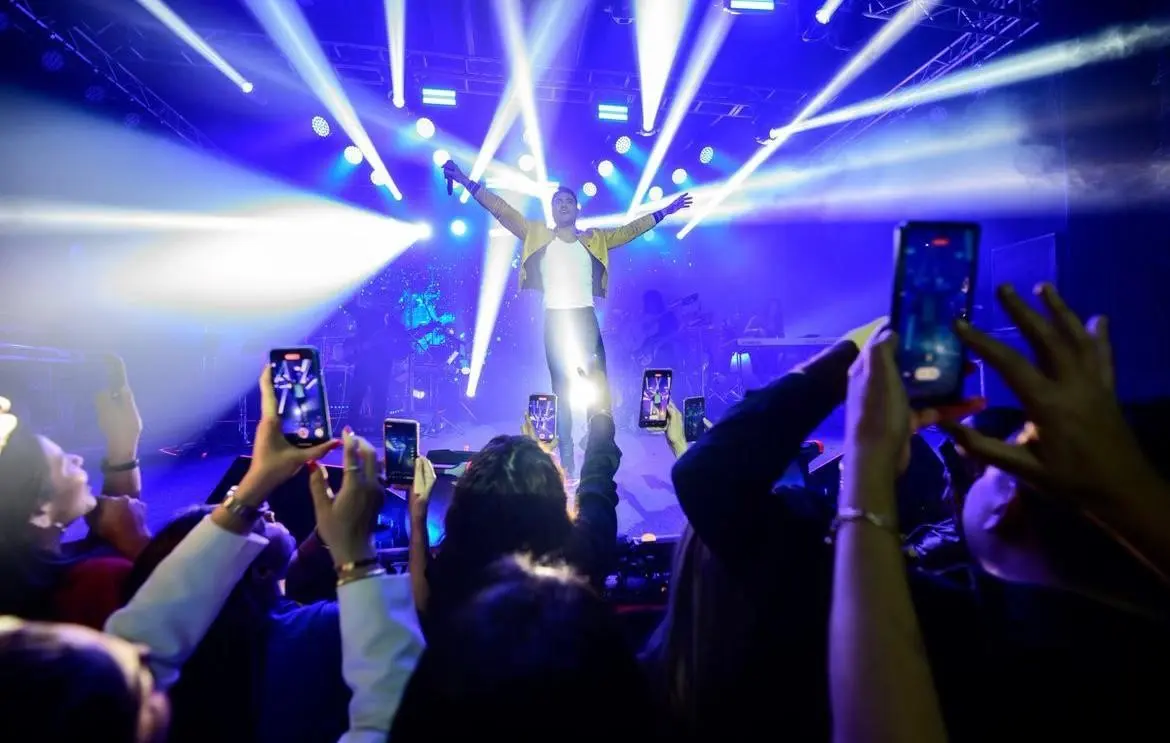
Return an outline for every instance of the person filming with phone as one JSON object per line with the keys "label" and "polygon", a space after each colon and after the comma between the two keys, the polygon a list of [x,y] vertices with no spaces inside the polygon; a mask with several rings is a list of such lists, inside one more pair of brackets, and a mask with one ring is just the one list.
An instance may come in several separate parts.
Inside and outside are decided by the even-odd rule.
{"label": "person filming with phone", "polygon": [[[693,199],[685,192],[663,208],[618,228],[581,230],[576,226],[580,210],[576,192],[565,186],[559,187],[552,197],[552,227],[541,220],[528,220],[503,199],[472,180],[451,160],[443,165],[443,175],[451,182],[460,184],[505,228],[522,241],[520,268],[520,288],[542,292],[545,312],[545,346],[553,393],[563,400],[568,400],[574,375],[581,361],[595,356],[601,373],[606,374],[606,357],[595,309],[595,299],[607,296],[609,280],[609,252],[626,244],[652,229],[666,217],[691,205]],[[569,473],[575,472],[571,411],[565,405],[558,415],[558,434],[562,467]],[[578,350],[579,358],[567,358],[566,348]]]}

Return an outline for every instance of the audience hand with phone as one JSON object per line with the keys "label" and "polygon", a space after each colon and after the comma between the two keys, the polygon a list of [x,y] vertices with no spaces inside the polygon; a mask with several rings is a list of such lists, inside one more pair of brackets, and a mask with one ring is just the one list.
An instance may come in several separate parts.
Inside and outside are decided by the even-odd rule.
{"label": "audience hand with phone", "polygon": [[414,477],[408,493],[408,505],[412,526],[420,524],[425,526],[429,508],[429,499],[437,479],[436,472],[432,463],[426,457],[420,456],[415,459]]}
{"label": "audience hand with phone", "polygon": [[321,460],[330,452],[342,446],[342,441],[334,439],[312,447],[304,448],[295,446],[288,441],[282,429],[282,423],[277,411],[277,402],[272,380],[273,374],[271,366],[266,364],[260,376],[261,406],[261,419],[257,426],[253,446],[252,462],[241,486],[241,492],[258,491],[263,493],[262,499],[275,488],[292,477],[306,464]]}
{"label": "audience hand with phone", "polygon": [[106,387],[96,395],[95,404],[98,423],[106,442],[106,459],[112,464],[122,464],[137,459],[138,444],[143,430],[143,423],[128,381],[125,365],[121,358],[113,354],[103,354],[98,357],[106,375]]}
{"label": "audience hand with phone", "polygon": [[317,533],[329,548],[335,564],[340,565],[359,562],[376,556],[371,533],[384,499],[384,490],[379,479],[377,452],[370,443],[347,429],[343,434],[344,475],[340,490],[334,495],[330,490],[324,469],[314,462],[310,466],[309,485],[316,517]]}
{"label": "audience hand with phone", "polygon": [[684,415],[671,401],[667,408],[667,419],[665,431],[667,443],[676,458],[681,457],[689,447],[685,434]]}

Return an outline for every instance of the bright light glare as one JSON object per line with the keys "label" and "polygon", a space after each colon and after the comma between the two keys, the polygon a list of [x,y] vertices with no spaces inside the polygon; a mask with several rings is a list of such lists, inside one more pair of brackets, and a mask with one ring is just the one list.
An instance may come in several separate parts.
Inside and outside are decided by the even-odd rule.
{"label": "bright light glare", "polygon": [[314,133],[323,138],[328,137],[332,131],[329,123],[324,117],[316,116],[311,120],[311,126]]}
{"label": "bright light glare", "polygon": [[363,155],[361,150],[355,145],[348,145],[343,152],[343,156],[346,161],[352,165],[359,165],[363,160]]}
{"label": "bright light glare", "polygon": [[815,16],[816,20],[821,24],[828,24],[831,20],[835,13],[842,4],[843,0],[826,0],[822,7],[816,11]]}
{"label": "bright light glare", "polygon": [[587,196],[592,197],[596,195],[598,190],[596,184],[592,182],[586,182],[582,187],[582,192]]}
{"label": "bright light glare", "polygon": [[402,200],[402,194],[390,174],[346,94],[333,67],[329,62],[301,10],[293,0],[244,0],[247,7],[317,98],[327,109],[332,119],[360,150],[373,169],[383,171],[386,175],[388,188],[395,200]]}
{"label": "bright light glare", "polygon": [[680,42],[692,7],[692,0],[635,0],[634,9],[637,56],[642,108],[642,130],[652,132],[668,80],[680,46]]}
{"label": "bright light glare", "polygon": [[632,140],[628,135],[623,135],[617,139],[615,143],[615,151],[617,154],[624,155],[628,153],[632,146]]}
{"label": "bright light glare", "polygon": [[662,200],[664,193],[662,187],[654,186],[647,191],[647,198],[652,202]]}
{"label": "bright light glare", "polygon": [[672,182],[676,185],[681,185],[687,180],[687,173],[685,169],[679,168],[673,171],[671,176]]}
{"label": "bright light glare", "polygon": [[434,136],[436,129],[435,124],[429,118],[423,117],[417,120],[416,125],[416,133],[424,139],[429,139]]}
{"label": "bright light glare", "polygon": [[587,410],[590,406],[594,404],[598,396],[598,391],[594,385],[588,380],[576,377],[571,384],[570,393],[570,404],[574,410]]}
{"label": "bright light glare", "polygon": [[385,175],[373,169],[369,176],[372,185],[380,187],[386,185]]}
{"label": "bright light glare", "polygon": [[436,166],[441,167],[451,160],[451,155],[447,150],[439,149],[433,153],[432,161]]}
{"label": "bright light glare", "polygon": [[208,62],[228,78],[245,94],[253,93],[254,85],[247,80],[184,21],[161,0],[138,0],[139,4],[154,16]]}
{"label": "bright light glare", "polygon": [[455,219],[450,224],[450,231],[452,235],[459,237],[464,236],[467,232],[467,224],[461,219]]}
{"label": "bright light glare", "polygon": [[475,320],[475,327],[473,335],[467,393],[469,397],[474,397],[478,387],[503,297],[513,273],[512,261],[517,252],[518,240],[505,231],[490,234],[483,261],[478,311]]}
{"label": "bright light glare", "polygon": [[714,149],[710,146],[704,146],[700,152],[699,159],[700,163],[705,165],[711,163],[714,158]]}
{"label": "bright light glare", "polygon": [[[792,123],[796,125],[814,116],[830,103],[850,84],[874,64],[938,5],[939,0],[920,0],[905,6],[875,34],[863,48],[859,50],[814,98],[797,114]],[[741,167],[733,175],[713,197],[705,202],[677,234],[677,239],[682,239],[734,192],[787,141],[790,135],[772,140],[763,146]]]}
{"label": "bright light glare", "polygon": [[405,12],[406,0],[384,0],[388,45],[391,82],[391,99],[394,107],[400,109],[405,106],[405,29],[406,25]]}
{"label": "bright light glare", "polygon": [[597,167],[598,174],[603,178],[608,178],[612,176],[615,170],[614,165],[610,160],[602,160]]}
{"label": "bright light glare", "polygon": [[522,173],[530,173],[535,167],[535,159],[533,155],[525,153],[518,158],[518,166]]}
{"label": "bright light glare", "polygon": [[734,16],[725,12],[717,5],[711,4],[698,33],[698,38],[689,54],[685,68],[672,100],[664,122],[651,150],[629,204],[628,212],[630,216],[642,201],[664,160],[668,150],[690,110],[692,102],[725,40],[730,30]]}

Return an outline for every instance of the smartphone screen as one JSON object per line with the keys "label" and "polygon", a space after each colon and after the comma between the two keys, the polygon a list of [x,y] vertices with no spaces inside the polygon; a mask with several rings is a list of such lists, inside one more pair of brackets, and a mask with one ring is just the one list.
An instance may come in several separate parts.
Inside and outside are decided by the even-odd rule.
{"label": "smartphone screen", "polygon": [[689,442],[697,441],[705,426],[705,397],[691,397],[684,400],[684,407],[683,411],[685,440]]}
{"label": "smartphone screen", "polygon": [[644,371],[642,386],[639,421],[639,426],[643,428],[656,428],[665,429],[667,421],[667,411],[671,399],[672,371],[663,369]]}
{"label": "smartphone screen", "polygon": [[912,405],[922,406],[955,401],[962,396],[967,351],[953,331],[954,320],[970,317],[973,302],[980,226],[969,223],[940,223],[910,222],[899,227],[897,233],[897,265],[890,327],[900,336],[897,354],[899,369]]}
{"label": "smartphone screen", "polygon": [[325,387],[318,350],[311,347],[279,349],[270,350],[270,361],[278,412],[285,438],[295,445],[302,447],[312,446],[329,441],[332,437]]}
{"label": "smartphone screen", "polygon": [[528,408],[528,414],[538,440],[542,442],[552,442],[556,437],[558,399],[556,395],[546,394],[534,394],[529,397]]}
{"label": "smartphone screen", "polygon": [[419,438],[419,422],[411,420],[386,419],[383,426],[385,474],[387,482],[394,484],[409,484],[413,482],[416,458],[418,454]]}

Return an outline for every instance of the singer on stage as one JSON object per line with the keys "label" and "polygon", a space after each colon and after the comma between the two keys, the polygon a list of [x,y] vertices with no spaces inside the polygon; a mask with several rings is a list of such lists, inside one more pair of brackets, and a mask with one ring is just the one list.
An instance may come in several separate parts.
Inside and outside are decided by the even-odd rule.
{"label": "singer on stage", "polygon": [[633,240],[651,229],[669,215],[692,204],[691,196],[684,193],[664,208],[619,228],[579,231],[576,226],[579,209],[576,192],[562,185],[552,196],[553,228],[548,227],[543,221],[527,220],[501,198],[471,180],[450,160],[443,167],[445,178],[464,186],[481,205],[505,228],[522,241],[519,287],[542,292],[545,311],[544,339],[553,392],[559,399],[557,425],[562,467],[570,475],[575,472],[569,391],[578,366],[597,364],[605,371],[605,352],[594,308],[595,298],[604,298],[607,294],[609,252]]}

